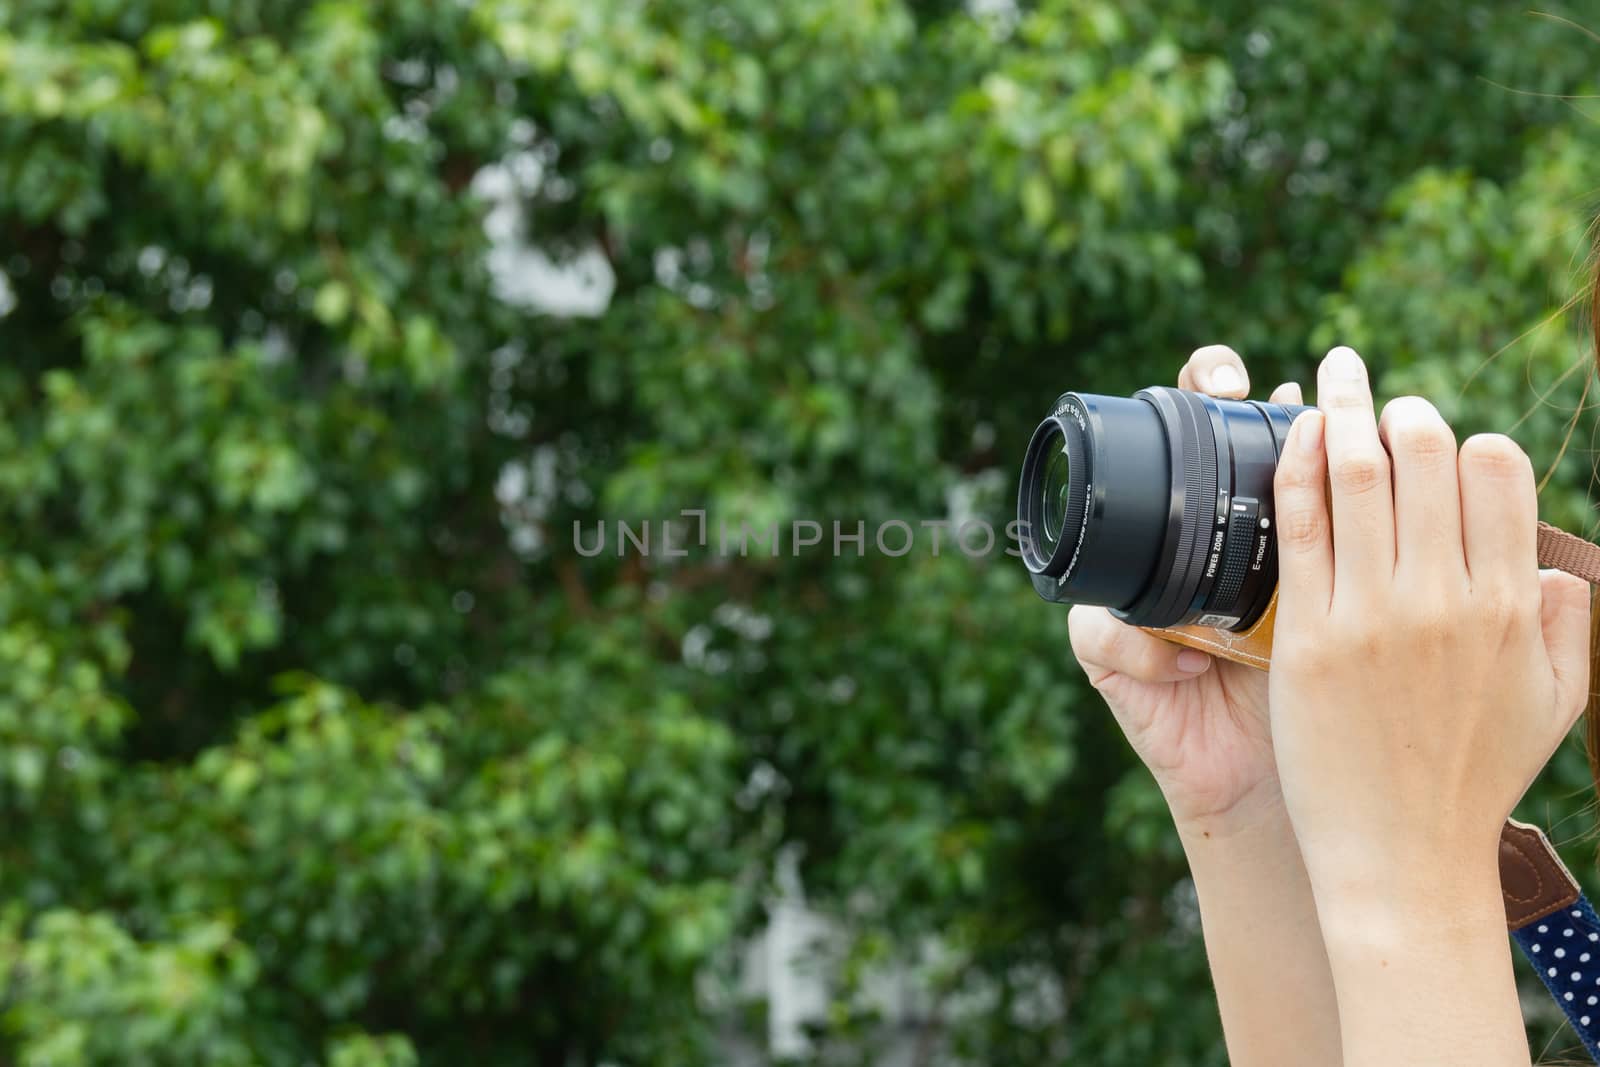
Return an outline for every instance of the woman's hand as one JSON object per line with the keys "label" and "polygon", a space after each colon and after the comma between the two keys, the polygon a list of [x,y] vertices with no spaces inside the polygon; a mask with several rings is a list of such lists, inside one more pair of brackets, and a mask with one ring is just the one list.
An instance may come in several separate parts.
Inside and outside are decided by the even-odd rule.
{"label": "woman's hand", "polygon": [[[1267,714],[1267,677],[1264,672],[1164,641],[1116,619],[1104,607],[1073,606],[1069,619],[1073,651],[1095,688],[1100,691],[1137,754],[1151,770],[1179,825],[1240,818],[1249,822],[1281,806]],[[1244,363],[1232,349],[1216,344],[1195,351],[1179,374],[1178,387],[1239,400],[1247,395],[1249,383]],[[1301,403],[1299,386],[1288,382],[1271,393],[1274,403]]]}
{"label": "woman's hand", "polygon": [[1528,1052],[1512,975],[1497,867],[1497,840],[1503,822],[1581,711],[1587,697],[1588,587],[1581,580],[1537,567],[1535,486],[1530,462],[1511,440],[1495,434],[1469,438],[1460,448],[1436,409],[1417,397],[1397,398],[1376,421],[1365,369],[1356,352],[1337,347],[1318,371],[1318,411],[1294,422],[1276,477],[1280,583],[1270,683],[1273,740],[1285,799],[1312,884],[1337,994],[1347,1064],[1527,1064]]}
{"label": "woman's hand", "polygon": [[[1281,577],[1271,676],[1275,748],[1294,825],[1314,878],[1320,866],[1350,872],[1391,869],[1437,852],[1492,867],[1501,825],[1583,708],[1587,696],[1588,586],[1577,577],[1538,570],[1535,548],[1536,504],[1532,465],[1515,443],[1500,434],[1471,437],[1458,450],[1452,432],[1430,403],[1414,396],[1395,399],[1376,422],[1364,366],[1354,351],[1337,347],[1324,360],[1319,375],[1319,407],[1294,423],[1275,484]],[[1323,488],[1331,476],[1331,515]]]}

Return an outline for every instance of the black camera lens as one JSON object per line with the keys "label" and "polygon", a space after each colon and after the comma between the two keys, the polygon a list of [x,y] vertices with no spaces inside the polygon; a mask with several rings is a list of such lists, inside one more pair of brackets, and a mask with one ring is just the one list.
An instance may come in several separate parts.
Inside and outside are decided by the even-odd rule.
{"label": "black camera lens", "polygon": [[1155,386],[1127,398],[1077,393],[1064,393],[1032,436],[1022,470],[1018,510],[1022,557],[1037,590],[1047,600],[1105,605],[1132,624],[1162,627],[1189,623],[1244,630],[1261,615],[1277,582],[1271,492],[1273,473],[1291,421],[1305,407],[1220,399],[1176,389]]}

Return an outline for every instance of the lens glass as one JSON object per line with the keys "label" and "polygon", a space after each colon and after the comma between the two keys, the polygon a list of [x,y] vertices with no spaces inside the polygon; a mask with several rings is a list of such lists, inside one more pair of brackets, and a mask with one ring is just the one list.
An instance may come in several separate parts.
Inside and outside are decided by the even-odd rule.
{"label": "lens glass", "polygon": [[1054,552],[1062,537],[1068,506],[1068,495],[1072,473],[1064,435],[1057,431],[1045,444],[1050,453],[1042,476],[1040,489],[1043,507],[1043,534],[1041,548],[1042,554],[1047,558]]}

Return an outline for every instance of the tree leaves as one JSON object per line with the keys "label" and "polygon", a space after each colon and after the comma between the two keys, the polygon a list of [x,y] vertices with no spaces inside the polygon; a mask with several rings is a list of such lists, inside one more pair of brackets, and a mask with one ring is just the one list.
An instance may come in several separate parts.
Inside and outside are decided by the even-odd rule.
{"label": "tree leaves", "polygon": [[[1040,413],[1065,388],[1121,393],[1171,378],[1192,347],[1225,340],[1244,351],[1260,396],[1337,341],[1362,346],[1387,392],[1424,391],[1463,429],[1511,428],[1553,471],[1545,515],[1581,526],[1588,458],[1560,448],[1587,377],[1576,326],[1547,316],[1579,284],[1595,131],[1563,104],[1495,87],[1569,93],[1591,87],[1592,45],[1568,28],[1486,3],[1302,7],[1058,0],[1018,7],[830,0],[380,1],[19,0],[0,11],[0,807],[0,1055],[21,1063],[652,1064],[719,1062],[729,1032],[758,1048],[768,1032],[738,964],[788,871],[830,924],[809,958],[828,1002],[805,1030],[818,1063],[874,1062],[883,1050],[882,976],[897,969],[916,990],[929,1045],[967,1063],[1221,1064],[1193,904],[1160,799],[1068,659],[1065,613],[1037,601],[1005,547],[966,552],[960,525],[1011,519],[1016,462]],[[1529,816],[1547,823],[1576,812],[1586,773],[1574,749],[1529,798]],[[567,531],[622,519],[683,551],[576,553]],[[574,264],[589,274],[579,315],[545,291]],[[911,552],[883,551],[873,532],[894,521],[913,531]],[[782,536],[737,550],[743,528]]]}

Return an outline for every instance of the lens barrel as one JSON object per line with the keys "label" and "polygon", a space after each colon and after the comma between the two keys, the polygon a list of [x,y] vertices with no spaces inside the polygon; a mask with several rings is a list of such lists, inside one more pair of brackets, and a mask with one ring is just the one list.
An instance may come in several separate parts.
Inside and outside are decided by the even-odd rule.
{"label": "lens barrel", "polygon": [[1166,387],[1152,387],[1127,398],[1068,392],[1059,398],[1030,441],[1020,482],[1018,512],[1022,557],[1037,591],[1047,600],[1103,605],[1131,624],[1160,627],[1195,623],[1237,630],[1248,628],[1263,612],[1277,581],[1271,488],[1274,471],[1292,419],[1306,407],[1224,399]]}

